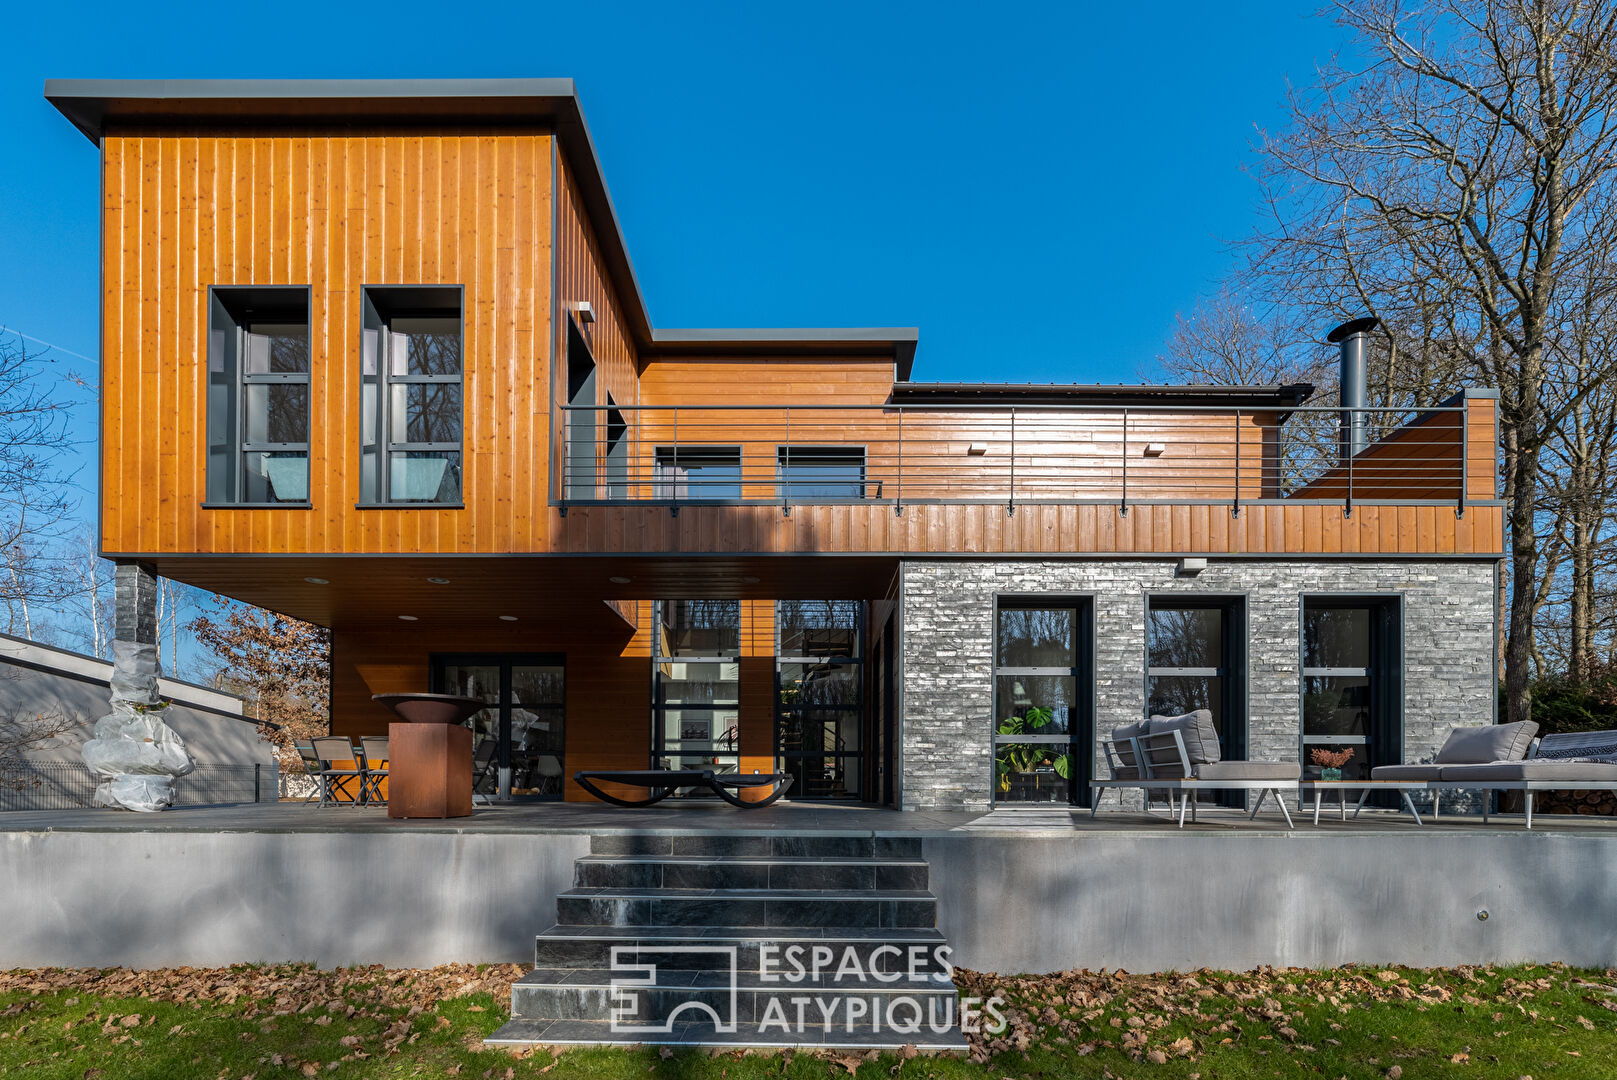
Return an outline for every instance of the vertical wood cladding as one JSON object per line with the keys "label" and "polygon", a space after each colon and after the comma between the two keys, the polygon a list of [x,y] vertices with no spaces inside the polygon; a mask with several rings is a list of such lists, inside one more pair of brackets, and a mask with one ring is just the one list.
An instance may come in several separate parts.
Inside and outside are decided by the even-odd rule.
{"label": "vertical wood cladding", "polygon": [[[114,131],[104,139],[103,546],[109,552],[445,552],[542,550],[545,540],[550,311],[551,138],[543,133],[348,131],[274,136]],[[203,507],[208,287],[218,284],[303,285],[311,287],[311,509],[212,509]],[[379,284],[457,284],[465,287],[464,509],[358,509],[361,286]]]}
{"label": "vertical wood cladding", "polygon": [[627,627],[617,615],[571,622],[566,626],[481,623],[367,631],[335,631],[332,646],[332,732],[339,735],[385,734],[394,714],[371,700],[372,694],[388,692],[426,692],[429,688],[431,654],[438,652],[532,652],[565,654],[565,791],[567,800],[594,801],[570,779],[574,772],[587,769],[645,769],[650,749],[650,603],[626,601],[622,606],[634,611],[635,626]]}
{"label": "vertical wood cladding", "polygon": [[[555,406],[565,404],[568,323],[582,302],[590,304],[593,320],[576,322],[597,366],[596,405],[606,405],[608,393],[617,405],[640,404],[638,358],[623,314],[622,301],[604,271],[595,225],[587,218],[575,183],[562,154],[554,153],[556,182],[555,229],[555,295],[557,310],[553,333],[557,372],[554,382]],[[559,410],[549,443],[552,460],[559,462],[564,425]]]}

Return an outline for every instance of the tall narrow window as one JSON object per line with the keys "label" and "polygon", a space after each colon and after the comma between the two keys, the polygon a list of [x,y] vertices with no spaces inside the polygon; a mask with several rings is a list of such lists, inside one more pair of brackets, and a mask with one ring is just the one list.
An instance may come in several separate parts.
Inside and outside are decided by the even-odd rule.
{"label": "tall narrow window", "polygon": [[565,414],[566,452],[564,460],[564,490],[568,499],[584,501],[597,499],[598,437],[597,368],[592,354],[577,323],[569,315],[567,343],[567,409]]}
{"label": "tall narrow window", "polygon": [[216,286],[211,290],[208,356],[207,419],[208,449],[206,490],[208,503],[244,505],[304,504],[309,498],[310,363],[309,295],[305,287],[258,287]]}
{"label": "tall narrow window", "polygon": [[777,496],[790,501],[808,501],[820,499],[862,499],[865,494],[865,452],[862,446],[780,446],[777,450]]}
{"label": "tall narrow window", "polygon": [[365,288],[362,354],[361,480],[364,501],[373,504],[459,503],[462,497],[462,299],[459,287],[373,286]]}
{"label": "tall narrow window", "polygon": [[1336,767],[1314,759],[1315,750],[1336,755],[1352,751],[1341,767],[1344,779],[1363,779],[1375,765],[1398,763],[1401,759],[1400,711],[1398,707],[1398,626],[1396,601],[1382,598],[1309,597],[1303,604],[1302,679],[1302,751],[1305,776],[1316,777],[1324,767]]}
{"label": "tall narrow window", "polygon": [[794,778],[793,797],[801,799],[861,798],[865,796],[863,678],[865,605],[862,601],[796,600],[776,602],[776,753],[782,769]]}
{"label": "tall narrow window", "polygon": [[994,732],[995,802],[1001,804],[1069,802],[1087,795],[1092,723],[1089,712],[1090,694],[1088,677],[1090,618],[1088,601],[1010,600],[1002,602],[997,613],[994,679],[995,695]]}
{"label": "tall narrow window", "polygon": [[1221,751],[1225,758],[1245,757],[1244,668],[1242,607],[1239,599],[1169,596],[1150,599],[1148,631],[1148,713],[1156,715],[1180,715],[1202,708],[1210,711],[1219,734]]}
{"label": "tall narrow window", "polygon": [[732,773],[739,770],[739,699],[740,603],[736,600],[709,599],[659,602],[654,664],[655,680],[653,755],[658,768],[709,770]]}

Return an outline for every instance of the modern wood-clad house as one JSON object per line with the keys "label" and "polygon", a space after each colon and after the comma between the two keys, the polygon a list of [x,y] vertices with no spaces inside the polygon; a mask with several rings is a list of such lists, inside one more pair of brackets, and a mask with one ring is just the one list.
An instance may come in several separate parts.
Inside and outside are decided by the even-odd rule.
{"label": "modern wood-clad house", "polygon": [[1492,719],[1495,571],[1502,549],[1493,394],[1471,389],[1418,412],[1311,408],[1312,387],[1040,386],[916,382],[918,332],[906,328],[659,330],[650,321],[573,87],[568,79],[407,82],[50,82],[45,94],[100,150],[102,198],[101,545],[106,557],[332,628],[334,732],[382,732],[391,718],[371,694],[436,688],[487,696],[477,733],[496,748],[490,783],[506,798],[591,798],[568,778],[578,769],[708,765],[794,775],[793,797],[949,809],[1088,799],[1098,736],[1149,713],[1213,709],[1227,756],[1297,760],[1316,746],[1354,748],[1353,771],[1431,754],[1453,722]]}

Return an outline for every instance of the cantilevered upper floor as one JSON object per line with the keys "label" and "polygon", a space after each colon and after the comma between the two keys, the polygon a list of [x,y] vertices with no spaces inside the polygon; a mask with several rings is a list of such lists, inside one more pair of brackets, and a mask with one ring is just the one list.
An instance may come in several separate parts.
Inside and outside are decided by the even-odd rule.
{"label": "cantilevered upper floor", "polygon": [[[917,332],[908,329],[658,330],[651,325],[570,80],[49,82],[45,95],[100,148],[102,177],[101,545],[108,556],[579,554],[693,555],[1038,553],[1495,555],[1501,548],[1502,513],[1495,492],[1495,400],[1475,391],[1417,411],[1319,409],[1308,386],[1212,387],[945,385],[912,381]],[[1365,428],[1369,447],[1343,450],[1342,429]]]}

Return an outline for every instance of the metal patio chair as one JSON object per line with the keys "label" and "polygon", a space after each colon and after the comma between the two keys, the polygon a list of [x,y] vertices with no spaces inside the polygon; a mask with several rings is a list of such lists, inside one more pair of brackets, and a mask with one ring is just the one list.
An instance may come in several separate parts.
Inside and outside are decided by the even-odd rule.
{"label": "metal patio chair", "polygon": [[[313,750],[322,767],[317,774],[320,784],[320,806],[343,805],[343,801],[335,797],[340,793],[347,796],[352,805],[362,805],[364,793],[364,773],[360,765],[360,754],[346,737],[327,736],[311,740]],[[332,763],[345,760],[354,761],[354,767],[347,769],[334,768]]]}
{"label": "metal patio chair", "polygon": [[488,793],[479,790],[485,782],[494,779],[497,740],[492,737],[486,737],[475,747],[473,763],[473,802],[488,805],[492,802]]}
{"label": "metal patio chair", "polygon": [[316,780],[316,789],[305,796],[303,802],[307,803],[319,797],[321,786],[318,779],[319,773],[325,768],[324,764],[315,753],[312,745],[305,743],[296,743],[295,748],[303,765],[305,775]]}
{"label": "metal patio chair", "polygon": [[386,804],[387,799],[382,792],[382,783],[388,778],[388,736],[362,736],[360,740],[361,758],[359,762],[362,773],[362,797],[368,803]]}

